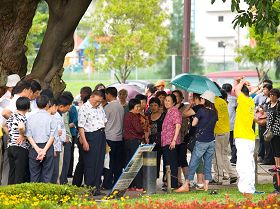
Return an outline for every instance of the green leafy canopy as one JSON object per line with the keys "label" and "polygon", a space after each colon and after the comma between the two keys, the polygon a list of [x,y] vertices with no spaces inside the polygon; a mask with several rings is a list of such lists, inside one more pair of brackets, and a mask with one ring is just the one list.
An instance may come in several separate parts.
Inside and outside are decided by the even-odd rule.
{"label": "green leafy canopy", "polygon": [[86,53],[93,61],[98,52],[98,57],[104,57],[96,62],[95,65],[97,69],[110,70],[115,70],[117,74],[123,82],[127,79],[132,69],[150,66],[165,58],[169,34],[169,30],[167,25],[168,15],[166,11],[161,8],[161,0],[138,0],[134,1],[128,0],[98,0],[95,6],[95,10],[91,21],[93,30],[92,33],[92,41],[98,41],[98,38],[103,37],[107,37],[106,41],[99,42],[101,47],[98,51],[93,47],[86,50]]}
{"label": "green leafy canopy", "polygon": [[249,35],[250,39],[255,41],[255,44],[251,46],[245,46],[242,48],[238,49],[239,56],[235,60],[239,62],[242,61],[247,60],[257,65],[261,65],[260,66],[262,69],[266,61],[274,61],[278,56],[279,58],[280,50],[280,46],[279,42],[280,38],[280,34],[279,32],[272,34],[268,32],[264,32],[263,34],[258,34],[256,31],[256,26],[255,28],[254,26],[250,28],[250,32]]}
{"label": "green leafy canopy", "polygon": [[[241,0],[231,0],[231,8],[232,12],[237,12],[237,14],[234,20],[233,19],[234,28],[237,27],[243,27],[255,25],[256,34],[257,33],[261,34],[266,31],[273,33],[277,32],[277,30],[279,25],[280,1],[278,0],[244,0],[244,2],[249,6],[245,9],[241,9]],[[211,0],[212,5],[216,0]],[[226,0],[221,1],[226,2]]]}

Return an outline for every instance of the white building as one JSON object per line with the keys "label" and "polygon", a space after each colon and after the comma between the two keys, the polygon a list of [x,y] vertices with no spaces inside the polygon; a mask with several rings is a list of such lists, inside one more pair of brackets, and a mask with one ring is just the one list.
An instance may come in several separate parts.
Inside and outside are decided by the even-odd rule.
{"label": "white building", "polygon": [[249,44],[248,33],[248,28],[239,28],[233,29],[233,25],[232,22],[237,14],[231,12],[231,1],[227,1],[224,3],[221,1],[217,1],[212,5],[210,0],[192,0],[194,9],[194,13],[192,18],[194,19],[194,26],[195,38],[199,45],[204,48],[204,52],[205,70],[236,70],[239,68],[238,64],[234,62],[235,57],[237,56],[236,51],[237,46],[243,46]]}

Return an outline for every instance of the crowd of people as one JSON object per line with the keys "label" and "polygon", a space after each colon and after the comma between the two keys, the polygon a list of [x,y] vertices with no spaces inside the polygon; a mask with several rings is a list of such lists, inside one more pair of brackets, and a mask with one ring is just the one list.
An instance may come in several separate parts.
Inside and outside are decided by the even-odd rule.
{"label": "crowd of people", "polygon": [[[236,79],[234,86],[228,83],[218,86],[222,96],[216,96],[211,90],[207,90],[202,94],[193,93],[189,95],[188,102],[184,103],[184,93],[179,90],[169,91],[165,90],[165,81],[159,81],[155,84],[148,84],[145,90],[145,94],[139,94],[127,101],[128,92],[125,88],[118,91],[115,87],[106,87],[102,84],[98,84],[93,90],[87,86],[81,88],[79,98],[75,101],[71,92],[64,91],[58,98],[54,98],[53,92],[49,89],[42,89],[40,83],[35,80],[20,80],[19,75],[10,75],[0,101],[1,123],[0,133],[1,151],[0,156],[1,164],[0,175],[1,185],[14,184],[26,182],[39,182],[67,184],[68,178],[73,177],[72,184],[78,186],[86,185],[96,188],[94,195],[100,195],[102,189],[111,189],[120,176],[124,168],[134,154],[140,144],[155,144],[154,150],[157,154],[157,177],[160,178],[160,170],[163,169],[163,189],[167,186],[165,165],[169,165],[171,172],[171,186],[177,192],[188,192],[192,186],[199,190],[208,190],[208,184],[221,184],[227,181],[231,184],[238,182],[238,190],[243,193],[260,193],[255,190],[255,168],[254,153],[256,136],[254,130],[254,124],[258,124],[260,147],[258,151],[259,161],[275,165],[271,171],[277,171],[280,167],[280,124],[279,101],[280,93],[278,89],[273,89],[271,80],[264,80],[262,84],[252,89],[243,79]],[[129,190],[143,191],[141,169],[130,186]],[[73,166],[75,143],[78,147],[79,153],[77,166]],[[268,130],[273,133],[272,141],[265,141],[263,137]],[[187,151],[191,151],[191,157],[188,164]],[[195,173],[197,177],[197,183],[193,182]],[[231,160],[228,156],[229,148],[231,152]],[[212,167],[214,174],[212,178]]]}

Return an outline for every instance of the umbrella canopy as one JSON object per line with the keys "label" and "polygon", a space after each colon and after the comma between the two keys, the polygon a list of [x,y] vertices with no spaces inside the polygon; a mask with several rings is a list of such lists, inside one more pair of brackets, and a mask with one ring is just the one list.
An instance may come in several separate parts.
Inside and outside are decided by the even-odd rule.
{"label": "umbrella canopy", "polygon": [[189,74],[184,73],[177,76],[173,79],[172,78],[171,84],[176,86],[176,87],[180,88],[189,92],[193,92],[195,93],[202,94],[207,90],[209,90],[213,92],[217,96],[221,96],[220,90],[218,88],[211,80],[204,76],[199,75]]}
{"label": "umbrella canopy", "polygon": [[137,94],[141,94],[141,90],[140,87],[139,87],[135,85],[129,84],[125,84],[121,83],[123,84],[116,83],[116,84],[109,85],[114,87],[117,88],[118,91],[122,89],[126,89],[128,92],[127,100],[129,101],[130,99],[135,98],[135,97]]}

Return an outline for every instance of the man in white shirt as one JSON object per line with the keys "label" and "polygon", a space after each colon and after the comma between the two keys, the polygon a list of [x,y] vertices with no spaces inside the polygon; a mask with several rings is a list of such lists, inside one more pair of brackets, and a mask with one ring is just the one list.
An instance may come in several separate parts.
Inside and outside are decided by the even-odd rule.
{"label": "man in white shirt", "polygon": [[103,107],[100,105],[103,100],[102,93],[98,90],[94,90],[91,95],[88,101],[80,108],[78,116],[78,124],[80,139],[79,139],[83,149],[82,151],[84,166],[84,179],[85,185],[94,187],[97,189],[93,195],[97,196],[102,194],[100,191],[100,184],[104,163],[105,154],[106,140],[104,128],[107,121],[105,113]]}

